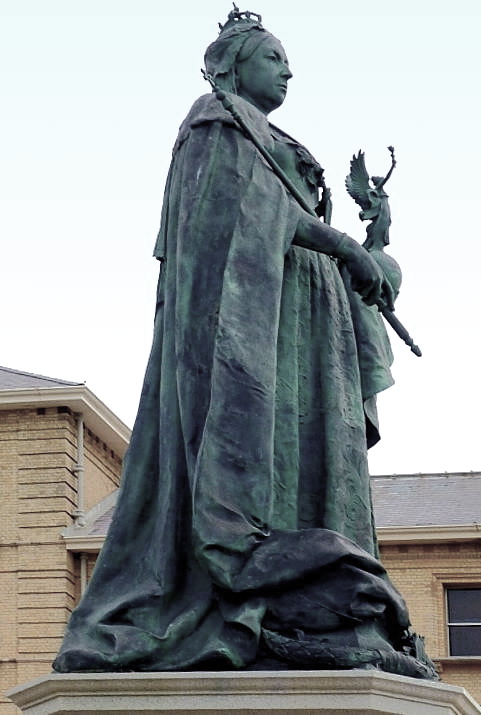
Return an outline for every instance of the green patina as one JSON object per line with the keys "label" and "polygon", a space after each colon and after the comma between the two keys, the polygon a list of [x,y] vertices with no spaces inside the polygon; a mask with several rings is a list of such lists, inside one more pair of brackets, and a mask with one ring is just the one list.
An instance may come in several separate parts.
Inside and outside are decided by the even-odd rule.
{"label": "green patina", "polygon": [[[392,299],[390,287],[377,263],[359,244],[304,211],[214,93],[198,99],[180,129],[167,182],[156,254],[161,263],[153,344],[113,522],[87,592],[73,614],[55,668],[60,671],[90,671],[318,667],[378,667],[421,677],[435,677],[417,639],[408,632],[409,620],[405,605],[377,559],[366,450],[379,439],[375,395],[391,385],[389,342],[375,303]],[[282,46],[255,21],[235,14],[207,54],[207,70],[224,89],[254,135],[314,210],[323,181],[323,170],[304,147],[268,122],[267,114],[283,101],[290,73]]]}

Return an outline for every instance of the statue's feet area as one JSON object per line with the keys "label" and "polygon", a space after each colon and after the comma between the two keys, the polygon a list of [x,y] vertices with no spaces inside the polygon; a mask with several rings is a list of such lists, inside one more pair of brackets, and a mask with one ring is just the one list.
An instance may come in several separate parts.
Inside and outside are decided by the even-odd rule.
{"label": "statue's feet area", "polygon": [[382,636],[382,630],[374,622],[352,630],[349,635],[346,631],[320,635],[306,633],[300,631],[287,635],[263,628],[262,633],[262,644],[264,651],[289,667],[321,669],[378,669],[390,673],[429,680],[438,680],[439,678],[434,665],[425,654],[422,641],[416,634],[407,634],[406,645],[399,651],[394,649]]}

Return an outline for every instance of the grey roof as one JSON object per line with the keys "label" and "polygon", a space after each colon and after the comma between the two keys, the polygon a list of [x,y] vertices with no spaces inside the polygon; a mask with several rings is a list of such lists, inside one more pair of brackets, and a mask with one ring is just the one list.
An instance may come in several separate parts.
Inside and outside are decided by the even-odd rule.
{"label": "grey roof", "polygon": [[110,525],[117,500],[118,488],[105,497],[84,515],[85,525],[81,526],[74,524],[68,527],[62,532],[65,537],[73,536],[77,537],[96,536],[105,536]]}
{"label": "grey roof", "polygon": [[72,386],[78,386],[84,383],[72,382],[58,379],[4,367],[0,367],[0,390],[59,387]]}
{"label": "grey roof", "polygon": [[[421,474],[378,476],[372,477],[373,500],[377,527],[398,526],[444,526],[467,525],[481,522],[481,472],[476,472],[463,473]],[[65,530],[64,535],[102,536],[106,534],[111,521],[117,496],[116,490],[92,509],[86,516],[86,526],[80,528],[72,526]]]}
{"label": "grey roof", "polygon": [[115,507],[115,504],[110,507],[101,515],[94,521],[89,531],[89,536],[102,536],[106,534],[110,525]]}
{"label": "grey roof", "polygon": [[378,476],[372,478],[373,501],[377,526],[447,526],[481,524],[481,472],[464,472],[456,473]]}

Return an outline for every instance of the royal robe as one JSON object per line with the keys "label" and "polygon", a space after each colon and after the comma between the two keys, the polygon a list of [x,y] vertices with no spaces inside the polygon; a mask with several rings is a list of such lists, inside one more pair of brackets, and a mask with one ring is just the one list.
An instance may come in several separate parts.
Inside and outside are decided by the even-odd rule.
{"label": "royal robe", "polygon": [[[375,394],[391,385],[389,344],[377,310],[363,304],[333,258],[295,245],[300,208],[295,200],[213,94],[199,98],[181,127],[167,181],[156,254],[161,263],[153,343],[113,521],[88,588],[71,618],[55,668],[60,671],[95,670],[172,670],[255,667],[262,661],[263,633],[341,633],[349,632],[348,641],[360,647],[359,624],[383,623],[366,645],[387,648],[409,624],[403,600],[390,583],[377,557],[366,448],[378,439]],[[304,147],[268,123],[266,117],[242,99],[234,99],[256,137],[275,157],[314,208],[320,168]]]}

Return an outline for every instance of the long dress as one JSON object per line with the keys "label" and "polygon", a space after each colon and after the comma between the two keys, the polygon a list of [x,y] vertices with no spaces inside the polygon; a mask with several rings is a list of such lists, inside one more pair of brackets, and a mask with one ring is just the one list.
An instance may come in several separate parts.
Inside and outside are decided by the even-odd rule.
{"label": "long dress", "polygon": [[[156,254],[161,263],[153,344],[113,521],[87,591],[72,616],[54,669],[61,671],[170,670],[259,667],[271,642],[294,634],[327,635],[345,646],[393,649],[410,622],[403,601],[389,581],[377,557],[367,462],[367,446],[378,440],[375,394],[391,385],[389,344],[377,311],[364,305],[351,291],[336,262],[328,256],[293,245],[299,210],[293,198],[212,94],[198,99],[180,129],[167,182]],[[234,98],[255,133],[314,206],[320,167],[305,148],[273,126],[250,103]]]}

